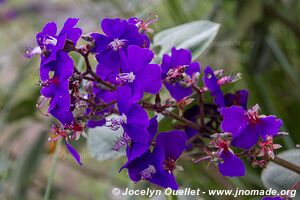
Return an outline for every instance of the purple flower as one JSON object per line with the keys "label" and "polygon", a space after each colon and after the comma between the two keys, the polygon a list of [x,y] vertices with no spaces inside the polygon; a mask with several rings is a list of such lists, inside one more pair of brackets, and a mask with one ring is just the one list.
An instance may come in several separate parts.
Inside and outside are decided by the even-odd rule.
{"label": "purple flower", "polygon": [[[82,32],[80,28],[74,28],[79,19],[77,18],[69,18],[65,23],[62,29],[58,35],[56,35],[57,29],[56,23],[52,22],[46,24],[42,31],[37,34],[36,39],[39,46],[34,48],[28,55],[31,56],[35,54],[41,54],[40,78],[43,82],[49,78],[49,71],[55,71],[57,67],[58,54],[63,50],[67,41],[71,42],[75,45],[80,37]],[[64,56],[68,56],[66,53]],[[69,70],[73,70],[73,68]]]}
{"label": "purple flower", "polygon": [[[60,121],[64,125],[70,124],[74,119],[71,111],[70,110],[71,98],[69,92],[69,78],[73,75],[74,67],[73,61],[69,55],[65,52],[67,43],[73,46],[75,46],[82,33],[81,29],[73,27],[77,24],[79,18],[68,18],[61,30],[57,35],[57,28],[56,23],[52,22],[46,24],[41,32],[36,35],[36,39],[39,46],[27,51],[27,56],[31,57],[36,54],[41,54],[40,76],[42,88],[40,93],[44,96],[51,99],[48,111],[50,113]],[[52,70],[53,76],[48,76]]]}
{"label": "purple flower", "polygon": [[223,120],[221,124],[223,131],[232,133],[233,138],[232,143],[233,146],[245,149],[251,148],[258,140],[261,136],[264,142],[268,136],[273,136],[278,133],[283,122],[279,119],[272,115],[270,116],[259,115],[259,109],[258,104],[251,109],[247,111],[242,108],[244,107],[238,106],[233,106],[226,108],[221,108],[220,110],[222,117],[223,115]]}
{"label": "purple flower", "polygon": [[133,94],[131,101],[136,102],[143,98],[143,93],[146,92],[153,94],[158,93],[162,85],[161,78],[161,70],[159,64],[149,64],[151,61],[154,55],[152,51],[148,49],[144,49],[137,46],[132,45],[127,48],[127,55],[123,52],[121,55],[122,73],[118,74],[116,78],[120,83],[129,85],[131,87]]}
{"label": "purple flower", "polygon": [[126,152],[127,156],[127,162],[120,170],[120,171],[124,168],[125,168],[135,159],[141,156],[148,150],[151,145],[152,140],[156,134],[158,129],[158,127],[157,116],[155,116],[150,120],[150,124],[147,130],[150,135],[150,139],[148,143],[143,143],[132,141],[131,140],[131,144],[127,144]]}
{"label": "purple flower", "polygon": [[192,94],[191,82],[192,82],[193,75],[200,72],[200,67],[199,63],[191,62],[192,58],[191,52],[189,50],[183,49],[176,50],[174,47],[171,51],[171,56],[164,54],[161,65],[162,71],[162,79],[164,79],[164,84],[170,93],[172,97],[178,101]]}
{"label": "purple flower", "polygon": [[95,46],[93,50],[97,55],[96,56],[98,62],[103,64],[107,67],[118,69],[120,66],[120,57],[119,53],[125,51],[129,45],[136,45],[140,47],[147,48],[149,47],[149,39],[143,34],[139,33],[138,28],[136,25],[128,22],[119,18],[112,19],[104,18],[101,23],[101,27],[104,33],[105,34],[92,33],[91,35],[95,41]]}
{"label": "purple flower", "polygon": [[228,133],[221,133],[223,134],[218,134],[217,137],[213,137],[213,139],[210,143],[209,145],[218,150],[215,152],[211,152],[207,151],[205,152],[209,155],[207,156],[199,159],[195,162],[198,162],[202,160],[210,158],[212,162],[213,161],[217,161],[218,162],[218,166],[220,173],[224,176],[234,177],[243,176],[245,175],[245,167],[241,159],[238,158],[230,148],[230,142],[231,144],[230,138],[227,137]]}
{"label": "purple flower", "polygon": [[118,129],[121,125],[122,126],[125,132],[131,139],[131,140],[146,144],[150,141],[150,136],[147,129],[149,125],[149,121],[147,113],[140,105],[135,103],[133,104],[128,101],[132,97],[132,93],[130,88],[126,86],[122,86],[124,87],[119,87],[117,91],[118,96],[117,97],[117,102],[118,108],[120,115],[118,118],[114,118],[109,121],[108,127],[114,130]]}
{"label": "purple flower", "polygon": [[[73,121],[73,116],[71,116],[70,110],[71,98],[69,92],[69,78],[73,73],[74,68],[73,61],[64,51],[58,51],[55,63],[54,73],[53,77],[49,78],[42,82],[41,94],[46,97],[51,99],[50,104],[48,110],[53,116],[60,120],[62,124],[70,124],[71,121]],[[41,77],[47,77],[49,74],[41,74]]]}
{"label": "purple flower", "polygon": [[156,145],[153,152],[148,151],[128,164],[126,167],[128,170],[129,177],[135,182],[142,180],[140,179],[146,180],[165,188],[170,188],[177,191],[178,187],[173,172],[176,167],[176,162],[182,153],[185,148],[186,138],[186,134],[182,131],[171,131],[169,132],[164,132],[159,134],[156,139]]}
{"label": "purple flower", "polygon": [[248,91],[246,90],[239,90],[234,94],[229,93],[224,96],[225,104],[226,107],[229,107],[233,105],[242,106],[246,111],[247,109],[248,93]]}
{"label": "purple flower", "polygon": [[82,33],[82,29],[74,27],[77,23],[79,19],[80,18],[68,18],[60,32],[57,35],[57,26],[55,22],[51,22],[46,24],[41,32],[36,35],[36,39],[39,46],[34,48],[27,52],[27,57],[31,57],[36,54],[41,54],[41,57],[42,61],[41,65],[43,65],[56,60],[56,55],[57,51],[62,50],[63,50],[67,41],[73,43],[75,46]]}
{"label": "purple flower", "polygon": [[218,85],[218,80],[215,75],[213,70],[208,66],[207,66],[204,71],[203,81],[206,87],[207,87],[211,94],[214,99],[215,104],[219,106],[220,107],[224,107],[225,105],[223,93],[221,90],[219,83]]}

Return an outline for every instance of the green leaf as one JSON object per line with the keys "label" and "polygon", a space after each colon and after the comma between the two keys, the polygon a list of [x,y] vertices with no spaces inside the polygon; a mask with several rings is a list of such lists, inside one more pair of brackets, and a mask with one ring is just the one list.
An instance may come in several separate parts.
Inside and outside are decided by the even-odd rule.
{"label": "green leaf", "polygon": [[208,47],[215,37],[217,33],[220,26],[219,24],[209,21],[204,20],[202,21],[195,21],[180,25],[176,27],[164,30],[155,35],[153,39],[154,46],[160,46],[161,48],[157,58],[161,59],[164,53],[169,53],[172,47],[181,48],[185,48],[191,50],[193,55],[193,59],[195,59],[202,54],[207,47]]}
{"label": "green leaf", "polygon": [[118,138],[122,136],[123,132],[123,128],[119,128],[117,131],[113,131],[106,127],[99,127],[91,129],[88,132],[88,141],[87,139],[88,148],[94,158],[101,161],[105,160],[114,159],[125,155],[125,146],[124,146],[118,151],[114,150],[113,148],[115,143],[118,139]]}
{"label": "green leaf", "polygon": [[[261,177],[261,179],[263,183],[266,188],[272,188],[277,190],[279,190],[277,191],[290,189],[294,184],[300,180],[300,175],[290,170],[278,165],[274,163],[270,163],[265,170],[263,170]],[[300,150],[298,149],[294,149],[292,150],[288,150],[278,154],[278,157],[282,158],[294,164],[299,165],[300,165]]]}

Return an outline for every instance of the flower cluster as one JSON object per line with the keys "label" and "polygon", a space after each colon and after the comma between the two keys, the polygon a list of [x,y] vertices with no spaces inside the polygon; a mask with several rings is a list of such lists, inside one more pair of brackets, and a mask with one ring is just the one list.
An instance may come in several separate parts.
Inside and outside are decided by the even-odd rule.
{"label": "flower cluster", "polygon": [[[225,85],[234,83],[241,78],[241,74],[226,76],[222,70],[213,71],[211,67],[205,67],[202,73],[199,63],[192,61],[192,53],[186,49],[172,48],[170,54],[164,54],[160,63],[153,62],[154,54],[150,47],[150,41],[146,32],[154,32],[148,26],[157,19],[146,21],[137,18],[123,19],[103,19],[101,23],[102,33],[91,33],[83,36],[81,29],[76,27],[78,19],[70,18],[65,23],[59,34],[55,22],[48,23],[36,37],[38,46],[34,48],[29,48],[26,54],[27,58],[39,53],[41,58],[40,71],[41,100],[38,105],[39,109],[48,102],[48,112],[59,121],[61,125],[54,125],[52,131],[56,137],[49,138],[52,143],[60,138],[64,139],[68,149],[80,165],[81,163],[79,154],[68,142],[78,139],[81,135],[86,136],[83,129],[104,126],[113,130],[123,129],[124,133],[111,148],[117,151],[126,146],[127,161],[120,170],[127,169],[130,179],[135,182],[146,180],[165,188],[179,189],[173,172],[180,168],[176,163],[183,153],[192,149],[200,142],[203,147],[197,154],[192,155],[194,163],[205,160],[217,165],[221,174],[225,176],[233,177],[245,175],[245,167],[241,157],[248,158],[254,166],[264,167],[269,160],[274,159],[273,150],[281,146],[273,144],[272,138],[278,134],[283,123],[280,119],[273,115],[267,116],[259,114],[260,109],[258,105],[248,108],[248,90],[241,90],[231,93],[224,94],[221,88]],[[150,119],[148,109],[178,122],[174,128],[164,132],[158,132],[159,122],[156,115]],[[82,72],[78,69],[69,52],[77,53],[84,58],[86,70]],[[95,69],[89,61],[90,56],[95,56],[97,63]],[[86,41],[85,45],[77,47],[79,37]],[[164,93],[171,96],[163,100],[160,95]],[[210,142],[206,145],[202,138],[209,138]],[[208,102],[212,98],[214,102]]]}

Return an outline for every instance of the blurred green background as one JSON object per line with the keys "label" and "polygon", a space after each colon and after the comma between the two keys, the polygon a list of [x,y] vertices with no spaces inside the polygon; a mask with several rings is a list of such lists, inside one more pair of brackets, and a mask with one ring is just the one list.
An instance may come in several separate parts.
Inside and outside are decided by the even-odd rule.
{"label": "blurred green background", "polygon": [[[39,57],[29,60],[23,57],[26,46],[35,46],[35,34],[40,31],[45,23],[52,20],[58,22],[59,26],[69,17],[80,17],[79,26],[83,29],[85,34],[94,31],[100,31],[99,24],[100,19],[104,17],[122,17],[127,18],[131,16],[143,17],[149,13],[157,14],[160,18],[152,27],[156,33],[164,29],[195,20],[205,19],[221,24],[220,30],[213,44],[198,59],[203,67],[209,65],[216,69],[224,68],[227,73],[243,72],[243,79],[231,87],[231,92],[241,88],[248,88],[250,92],[250,105],[259,104],[265,114],[275,114],[284,120],[285,125],[284,130],[291,135],[275,142],[283,144],[284,148],[292,148],[300,142],[300,75],[300,0],[254,0],[248,1],[224,0],[64,0],[0,0],[0,199],[43,199],[52,164],[51,153],[54,147],[47,143],[52,118],[43,116],[35,107],[39,94]],[[143,182],[136,184],[131,183],[127,177],[125,171],[118,173],[118,169],[125,160],[121,159],[102,162],[87,157],[83,159],[84,167],[80,167],[70,158],[58,159],[54,178],[49,199],[77,200],[82,199],[127,199],[111,195],[111,189],[115,187],[124,188],[139,188],[156,187]],[[222,177],[214,166],[207,167],[207,163],[194,164],[188,159],[183,158],[180,162],[185,171],[177,173],[179,184],[183,187],[199,188],[203,190],[228,188],[259,189],[264,188],[260,179],[260,169],[249,168],[245,177],[232,179]],[[86,147],[86,141],[82,138],[77,146],[81,154],[89,153]],[[206,196],[202,199],[231,199],[234,197]],[[247,197],[243,196],[235,199],[260,199],[255,197]],[[143,197],[131,197],[131,199],[143,199]],[[66,152],[63,146],[61,151]]]}

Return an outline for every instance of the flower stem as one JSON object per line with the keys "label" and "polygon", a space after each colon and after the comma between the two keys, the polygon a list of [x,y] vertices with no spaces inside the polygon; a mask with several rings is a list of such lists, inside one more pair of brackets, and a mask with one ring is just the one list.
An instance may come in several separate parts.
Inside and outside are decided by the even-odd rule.
{"label": "flower stem", "polygon": [[93,71],[88,58],[88,54],[84,54],[83,57],[84,55],[85,63],[86,61],[87,70],[92,77],[99,83],[103,85],[112,90],[116,90],[116,87],[109,83],[105,81],[104,81]]}
{"label": "flower stem", "polygon": [[87,68],[85,73],[82,74],[86,75],[89,74],[99,83],[103,85],[112,90],[116,90],[116,87],[109,83],[103,80],[93,71],[88,57],[90,52],[89,51],[85,52],[80,49],[76,49],[75,47],[74,51],[82,55],[84,58],[86,65]]}
{"label": "flower stem", "polygon": [[199,98],[200,112],[200,124],[201,128],[203,128],[207,125],[205,125],[205,121],[204,116],[205,118],[204,107],[204,96],[202,92],[199,94]]}
{"label": "flower stem", "polygon": [[58,153],[60,152],[61,146],[61,141],[60,139],[57,143],[54,154],[54,157],[51,165],[50,174],[49,174],[47,183],[46,190],[44,194],[43,200],[49,200],[51,189],[52,185],[56,170],[58,159]]}
{"label": "flower stem", "polygon": [[173,118],[174,119],[185,124],[186,125],[194,129],[199,130],[200,128],[199,126],[191,121],[179,116],[172,112],[170,112],[166,110],[165,110],[161,113],[167,117]]}
{"label": "flower stem", "polygon": [[298,166],[285,160],[280,158],[276,156],[275,156],[273,160],[270,160],[273,162],[281,166],[297,173],[300,174],[300,166]]}
{"label": "flower stem", "polygon": [[157,93],[155,99],[155,105],[157,106],[161,106],[161,100],[160,93]]}

